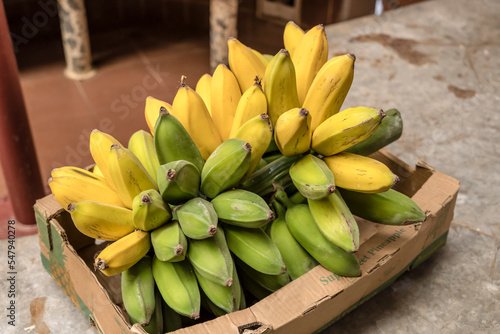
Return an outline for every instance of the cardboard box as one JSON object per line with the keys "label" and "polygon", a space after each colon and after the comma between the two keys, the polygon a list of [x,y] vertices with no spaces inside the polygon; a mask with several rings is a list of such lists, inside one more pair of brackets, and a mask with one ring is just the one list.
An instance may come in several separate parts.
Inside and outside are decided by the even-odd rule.
{"label": "cardboard box", "polygon": [[[312,333],[333,323],[395,281],[401,274],[416,267],[437,250],[445,245],[459,188],[459,181],[439,172],[422,162],[412,168],[384,149],[372,156],[385,163],[401,180],[395,188],[410,196],[427,214],[427,219],[422,223],[406,226],[387,226],[359,220],[361,235],[361,246],[357,255],[361,263],[362,275],[354,278],[340,277],[319,266],[262,300],[243,310],[177,331],[173,333],[209,333],[213,334],[228,333]],[[131,327],[122,306],[119,275],[109,278],[92,269],[93,256],[103,245],[97,245],[94,240],[83,235],[74,226],[69,216],[50,195],[36,202],[35,213],[39,230],[41,257],[44,267],[70,298],[87,316],[98,332],[111,334],[144,332],[141,328]]]}

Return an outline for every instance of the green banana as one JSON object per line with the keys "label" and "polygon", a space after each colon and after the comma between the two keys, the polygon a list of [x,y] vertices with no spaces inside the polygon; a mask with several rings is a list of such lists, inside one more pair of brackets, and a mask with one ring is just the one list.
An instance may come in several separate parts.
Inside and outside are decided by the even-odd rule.
{"label": "green banana", "polygon": [[232,138],[225,141],[215,149],[215,150],[208,158],[201,172],[201,184],[200,188],[201,192],[209,198],[214,198],[220,193],[226,190],[237,186],[241,179],[250,167],[251,159],[251,146],[246,142],[237,138]]}
{"label": "green banana", "polygon": [[234,264],[229,250],[223,230],[219,227],[218,231],[213,237],[200,240],[190,239],[187,255],[188,259],[196,270],[208,280],[216,284],[223,286],[231,286],[233,283],[233,276],[232,278]]}
{"label": "green banana", "polygon": [[149,324],[143,327],[142,328],[149,334],[157,334],[164,333],[163,311],[162,308],[162,299],[161,295],[157,289],[155,291],[155,306],[154,313]]}
{"label": "green banana", "polygon": [[242,261],[257,271],[269,275],[278,275],[286,272],[286,268],[279,250],[269,236],[261,228],[246,228],[230,225],[225,225],[225,231],[227,244],[231,252]]}
{"label": "green banana", "polygon": [[157,171],[160,165],[156,154],[153,137],[150,133],[145,131],[141,129],[135,132],[130,138],[128,144],[128,148],[139,160],[142,164],[145,169],[154,181],[157,182]]}
{"label": "green banana", "polygon": [[352,191],[339,188],[341,194],[353,214],[357,216],[377,223],[389,225],[407,225],[425,221],[426,215],[411,198],[393,189],[390,189],[384,192],[371,194]]}
{"label": "green banana", "polygon": [[160,298],[161,302],[163,317],[163,332],[160,333],[169,333],[179,329],[182,328],[182,322],[181,315],[174,311],[163,299],[160,293]]}
{"label": "green banana", "polygon": [[135,197],[132,204],[133,222],[135,227],[144,231],[149,231],[157,228],[169,221],[172,217],[171,209],[163,200],[162,196],[155,189],[150,189],[142,192]]}
{"label": "green banana", "polygon": [[160,107],[160,114],[156,122],[154,136],[154,140],[155,148],[160,165],[179,160],[185,160],[190,162],[195,165],[198,170],[201,171],[204,164],[204,160],[199,149],[187,131],[178,119],[168,112],[168,110],[164,107]]}
{"label": "green banana", "polygon": [[[219,308],[222,312],[224,314],[230,313],[238,310],[239,308],[242,296],[240,283],[236,271],[236,269],[233,265],[233,284],[230,286],[223,286],[215,283],[205,278],[194,266],[194,270],[200,287],[209,301],[216,306],[215,311],[220,314]],[[211,306],[210,309],[214,309]]]}
{"label": "green banana", "polygon": [[189,261],[172,262],[162,261],[154,257],[152,266],[154,278],[162,297],[169,307],[178,313],[192,319],[197,319],[200,317],[201,297],[196,277],[193,269]]}
{"label": "green banana", "polygon": [[333,174],[324,161],[311,154],[308,154],[292,165],[289,170],[289,173],[294,185],[303,196],[309,199],[318,200],[326,197],[335,191],[335,179]]}
{"label": "green banana", "polygon": [[[240,272],[243,272],[251,278],[257,285],[271,293],[276,291],[290,282],[290,278],[287,272],[274,275],[265,274],[256,270],[248,265],[248,264],[236,258],[235,261]],[[263,294],[262,292],[257,292],[257,289],[256,293]]]}
{"label": "green banana", "polygon": [[184,260],[188,247],[187,239],[183,233],[177,220],[173,220],[168,223],[150,232],[151,238],[151,242],[156,256],[160,261],[178,262]]}
{"label": "green banana", "polygon": [[110,152],[107,161],[107,170],[110,176],[110,180],[117,192],[120,198],[126,207],[131,208],[134,197],[143,191],[151,189],[158,190],[156,183],[149,175],[137,157],[129,150],[117,144],[113,144],[110,149]]}
{"label": "green banana", "polygon": [[257,228],[263,226],[274,219],[274,213],[269,207],[263,198],[256,194],[242,189],[234,189],[222,193],[218,195],[211,201],[219,219],[224,223],[249,228]]}
{"label": "green banana", "polygon": [[321,200],[308,200],[309,209],[318,228],[325,237],[330,241],[348,252],[356,252],[359,248],[359,229],[355,220],[352,214],[339,192],[335,192]]}
{"label": "green banana", "polygon": [[152,272],[152,257],[146,256],[130,268],[122,272],[121,279],[121,290],[124,307],[128,314],[132,323],[138,323],[143,327],[149,324],[154,314],[156,302],[155,295],[155,284]]}
{"label": "green banana", "polygon": [[212,236],[217,232],[218,216],[211,202],[199,197],[197,197],[187,201],[175,210],[179,223],[186,237],[198,240],[207,238]]}
{"label": "green banana", "polygon": [[385,112],[386,116],[382,120],[375,133],[366,139],[345,150],[347,152],[366,156],[371,154],[395,141],[400,138],[403,130],[403,121],[400,112],[396,109],[390,109]]}
{"label": "green banana", "polygon": [[277,201],[273,201],[273,206],[278,214],[276,219],[270,224],[269,235],[278,248],[282,256],[284,262],[287,268],[287,272],[293,281],[318,265],[318,262],[298,243],[289,230],[286,224],[285,215],[285,209]]}
{"label": "green banana", "polygon": [[301,155],[287,157],[280,155],[280,157],[264,166],[248,177],[240,186],[243,189],[252,192],[261,196],[264,196],[276,190],[273,184],[281,178],[288,175],[290,166],[302,157]]}
{"label": "green banana", "polygon": [[197,197],[199,195],[200,173],[196,166],[187,160],[177,160],[161,165],[158,171],[158,187],[161,195],[164,201],[170,204],[179,205],[190,199]]}
{"label": "green banana", "polygon": [[286,217],[287,226],[294,237],[308,253],[312,256],[325,268],[333,273],[343,276],[360,276],[360,265],[357,258],[354,254],[347,252],[326,239],[317,227],[310,210],[307,204],[299,204],[295,205],[286,199],[278,196],[280,201],[287,206]]}
{"label": "green banana", "polygon": [[[243,270],[237,265],[239,277],[242,286],[244,286],[247,291],[258,300],[261,300],[270,295],[273,292],[265,288],[260,284],[252,277]],[[279,278],[286,277],[286,274],[283,275],[279,275],[278,274]],[[253,270],[252,273],[256,273]],[[274,285],[280,285],[279,283]],[[247,268],[251,268],[247,266]]]}

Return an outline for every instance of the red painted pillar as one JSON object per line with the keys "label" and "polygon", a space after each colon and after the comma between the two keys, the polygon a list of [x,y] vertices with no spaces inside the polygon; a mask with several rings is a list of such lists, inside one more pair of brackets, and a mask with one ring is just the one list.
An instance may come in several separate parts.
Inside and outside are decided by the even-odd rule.
{"label": "red painted pillar", "polygon": [[[33,206],[36,200],[45,195],[39,168],[21,88],[17,63],[11,41],[3,3],[4,0],[0,0],[0,160],[16,222],[16,228],[21,224],[29,225],[35,224]],[[1,221],[2,225],[8,223]]]}

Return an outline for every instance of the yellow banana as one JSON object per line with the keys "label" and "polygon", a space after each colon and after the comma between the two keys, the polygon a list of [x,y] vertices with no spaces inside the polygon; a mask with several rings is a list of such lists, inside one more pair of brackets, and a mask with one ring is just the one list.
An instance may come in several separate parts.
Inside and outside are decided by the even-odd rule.
{"label": "yellow banana", "polygon": [[295,50],[297,46],[300,42],[305,33],[303,29],[298,26],[295,22],[289,21],[286,25],[284,30],[283,37],[284,46],[289,52],[292,57],[293,57]]}
{"label": "yellow banana", "polygon": [[296,73],[297,91],[300,104],[302,105],[313,80],[320,69],[328,60],[328,44],[324,28],[324,26],[320,24],[308,30],[297,44],[292,58]]}
{"label": "yellow banana", "polygon": [[242,95],[238,102],[229,137],[233,138],[240,127],[252,118],[261,114],[267,114],[267,100],[260,83],[260,80],[256,78],[256,82],[246,91]]}
{"label": "yellow banana", "polygon": [[69,204],[67,209],[70,213],[73,221],[78,230],[91,238],[112,241],[117,240],[121,238],[135,230],[133,222],[132,210],[95,201],[89,200],[85,200]]}
{"label": "yellow banana", "polygon": [[228,45],[228,57],[229,67],[237,79],[240,87],[241,92],[244,92],[251,87],[256,76],[263,78],[265,73],[266,67],[262,61],[253,51],[235,38],[230,38],[227,43]]}
{"label": "yellow banana", "polygon": [[250,48],[250,49],[261,61],[264,65],[265,66],[267,66],[269,62],[269,60],[265,58],[263,54],[258,51],[254,49]]}
{"label": "yellow banana", "polygon": [[311,112],[312,119],[312,131],[314,132],[318,125],[339,111],[351,86],[353,80],[355,57],[352,53],[336,57],[327,61],[319,71],[315,77],[308,91],[302,106]]}
{"label": "yellow banana", "polygon": [[170,112],[172,108],[171,104],[168,103],[150,96],[146,97],[145,112],[145,119],[151,134],[154,135],[154,131],[156,122],[159,116],[159,112],[161,107],[165,108]]}
{"label": "yellow banana", "polygon": [[158,190],[157,186],[153,179],[149,175],[139,160],[131,151],[119,145],[113,145],[112,144],[107,162],[107,169],[110,174],[111,180],[116,190],[117,188],[118,195],[127,208],[132,208],[133,200],[137,195],[146,190],[153,189]]}
{"label": "yellow banana", "polygon": [[114,186],[111,181],[110,174],[107,169],[107,160],[109,155],[110,147],[115,144],[120,145],[122,144],[119,141],[111,135],[101,131],[97,129],[91,131],[89,147],[90,148],[90,152],[95,163],[98,167],[111,188],[114,190],[116,190]]}
{"label": "yellow banana", "polygon": [[252,118],[242,125],[235,134],[233,138],[239,138],[250,144],[252,148],[250,160],[250,166],[241,180],[244,180],[256,170],[258,165],[272,140],[273,136],[273,129],[267,114],[263,113]]}
{"label": "yellow banana", "polygon": [[128,149],[137,157],[144,167],[155,183],[157,182],[157,172],[160,166],[157,155],[155,150],[155,146],[153,137],[150,133],[143,130],[137,130],[130,138],[128,144]]}
{"label": "yellow banana", "polygon": [[303,108],[294,108],[282,114],[278,119],[275,126],[274,139],[281,153],[285,156],[291,156],[304,153],[310,149],[311,143],[311,118],[309,112]]}
{"label": "yellow banana", "polygon": [[97,165],[94,165],[93,169],[92,167],[92,172],[97,175],[103,178],[104,178],[104,175],[103,175],[101,170],[100,169]]}
{"label": "yellow banana", "polygon": [[212,79],[210,99],[211,107],[211,116],[216,127],[221,137],[222,141],[229,139],[230,134],[238,103],[241,97],[241,93],[237,79],[228,67],[223,64],[219,64],[215,70]]}
{"label": "yellow banana", "polygon": [[323,156],[330,156],[343,151],[371,136],[376,131],[386,114],[381,110],[374,108],[360,106],[346,109],[330,117],[315,129],[312,138],[312,149]]}
{"label": "yellow banana", "polygon": [[195,91],[199,94],[205,103],[206,107],[211,115],[211,100],[210,102],[211,88],[212,77],[210,74],[206,73],[200,77],[195,87]]}
{"label": "yellow banana", "polygon": [[51,173],[51,177],[48,182],[48,184],[56,200],[64,209],[71,203],[78,202],[84,200],[93,200],[117,206],[123,207],[123,204],[115,190],[110,188],[109,183],[102,177],[80,168],[67,166],[54,169]]}
{"label": "yellow banana", "polygon": [[183,76],[181,80],[181,84],[174,98],[172,105],[172,115],[179,120],[191,137],[200,151],[201,155],[205,160],[222,142],[221,137],[213,121],[203,100],[198,93],[187,85]]}
{"label": "yellow banana", "polygon": [[398,182],[399,178],[383,163],[371,158],[351,153],[343,152],[332,156],[322,158],[333,173],[335,178],[335,182],[338,187],[364,193],[377,193],[384,192],[392,188],[393,185]]}
{"label": "yellow banana", "polygon": [[300,105],[297,93],[296,77],[293,63],[287,50],[282,49],[272,59],[266,69],[264,79],[263,87],[267,100],[268,105],[267,112],[269,115],[273,126],[275,125],[277,120],[281,114],[293,108],[301,107]]}
{"label": "yellow banana", "polygon": [[116,275],[130,268],[134,265],[146,255],[150,249],[151,245],[149,233],[141,230],[135,230],[135,231],[123,237],[112,243],[102,250],[97,256],[94,262],[94,268],[99,270],[107,276],[111,276]]}

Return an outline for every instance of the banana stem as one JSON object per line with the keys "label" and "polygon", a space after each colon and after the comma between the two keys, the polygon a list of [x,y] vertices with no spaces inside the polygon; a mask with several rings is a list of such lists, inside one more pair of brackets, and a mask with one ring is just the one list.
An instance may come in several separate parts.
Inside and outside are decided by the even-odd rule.
{"label": "banana stem", "polygon": [[286,209],[288,209],[296,205],[296,204],[291,201],[285,191],[281,189],[278,189],[274,195],[275,199],[285,206]]}

